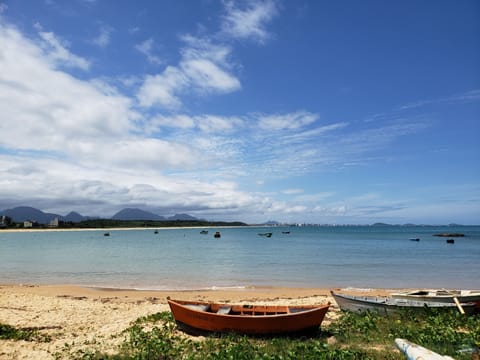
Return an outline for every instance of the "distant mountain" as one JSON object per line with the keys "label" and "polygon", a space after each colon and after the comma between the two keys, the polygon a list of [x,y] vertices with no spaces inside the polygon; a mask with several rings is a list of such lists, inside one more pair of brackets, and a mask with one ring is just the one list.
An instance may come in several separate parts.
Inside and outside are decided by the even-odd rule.
{"label": "distant mountain", "polygon": [[268,220],[270,221],[265,222],[259,225],[267,225],[276,226],[281,224],[277,221],[273,220]]}
{"label": "distant mountain", "polygon": [[174,216],[168,217],[168,220],[178,220],[189,221],[189,220],[193,221],[198,220],[198,219],[190,215],[186,214],[175,214]]}
{"label": "distant mountain", "polygon": [[165,220],[165,217],[154,214],[140,209],[134,208],[126,208],[121,210],[114,215],[113,215],[111,219],[118,220]]}
{"label": "distant mountain", "polygon": [[91,219],[91,217],[85,216],[83,216],[76,212],[72,211],[64,217],[63,218],[62,220],[68,222],[78,223],[85,220]]}
{"label": "distant mountain", "polygon": [[[48,224],[56,218],[66,222],[78,223],[87,220],[96,219],[96,217],[85,216],[73,211],[64,216],[51,213],[47,213],[32,207],[23,206],[0,211],[0,216],[9,216],[14,222],[35,221],[41,224]],[[166,218],[162,216],[136,208],[125,208],[113,215],[111,219],[116,220],[140,220],[149,221],[147,220],[157,221],[168,220],[173,221],[177,220],[188,221],[194,221],[199,219],[187,214],[176,214],[173,216]]]}
{"label": "distant mountain", "polygon": [[57,214],[45,213],[38,209],[32,207],[22,206],[11,209],[8,209],[1,212],[0,211],[0,215],[4,216],[8,216],[15,222],[21,222],[29,220],[32,221],[36,221],[41,224],[47,224],[54,219],[57,218],[61,219],[63,217]]}
{"label": "distant mountain", "polygon": [[370,226],[383,227],[392,226],[391,224],[383,223],[375,223]]}

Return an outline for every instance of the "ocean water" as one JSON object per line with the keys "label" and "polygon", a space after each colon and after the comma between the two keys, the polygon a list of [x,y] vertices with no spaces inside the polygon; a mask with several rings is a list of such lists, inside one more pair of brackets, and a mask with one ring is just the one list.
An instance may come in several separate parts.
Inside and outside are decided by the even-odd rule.
{"label": "ocean water", "polygon": [[[91,231],[26,232],[9,233],[0,231],[0,283],[45,284],[67,284],[102,287],[146,289],[185,289],[238,288],[254,286],[391,288],[410,287],[480,288],[480,226],[441,227],[423,226],[392,226],[386,227],[343,226],[339,227],[275,227],[209,228],[208,236],[200,234],[200,229],[160,229],[156,235],[153,229],[129,230],[112,230],[109,237],[103,236],[105,230]],[[465,237],[455,239],[455,244],[446,244],[446,238],[433,236],[434,233],[464,233]],[[268,239],[257,234],[271,231],[274,235]],[[215,231],[221,231],[221,239],[213,238]],[[408,239],[421,238],[418,242]]]}

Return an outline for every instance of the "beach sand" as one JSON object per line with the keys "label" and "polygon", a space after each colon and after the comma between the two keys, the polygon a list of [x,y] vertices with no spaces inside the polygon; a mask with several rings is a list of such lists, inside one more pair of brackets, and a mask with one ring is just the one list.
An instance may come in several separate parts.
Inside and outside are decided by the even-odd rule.
{"label": "beach sand", "polygon": [[[112,354],[118,352],[118,345],[122,343],[125,337],[122,332],[130,326],[131,322],[143,316],[169,310],[166,300],[167,296],[177,299],[214,301],[236,303],[279,304],[285,305],[294,304],[320,304],[331,302],[332,306],[327,314],[324,325],[337,318],[339,310],[327,289],[258,288],[226,290],[176,291],[147,291],[87,288],[76,286],[42,285],[0,285],[0,323],[22,328],[38,328],[40,333],[51,336],[50,342],[0,340],[0,359],[54,359],[56,354],[73,354],[83,350],[96,351]],[[382,294],[389,291],[383,290],[372,290],[368,293]]]}

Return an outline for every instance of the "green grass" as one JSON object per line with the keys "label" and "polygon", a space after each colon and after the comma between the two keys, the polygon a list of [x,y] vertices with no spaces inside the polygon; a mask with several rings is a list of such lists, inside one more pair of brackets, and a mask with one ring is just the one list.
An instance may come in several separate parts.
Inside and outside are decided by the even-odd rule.
{"label": "green grass", "polygon": [[[309,337],[285,337],[257,338],[234,335],[212,336],[192,338],[179,331],[170,312],[161,312],[137,319],[122,335],[124,340],[116,355],[106,355],[85,350],[72,353],[66,348],[64,354],[57,354],[59,358],[124,360],[128,359],[155,360],[183,359],[188,360],[215,360],[219,359],[240,360],[271,360],[316,359],[320,360],[365,359],[384,359],[399,360],[404,358],[395,348],[394,339],[398,337],[407,339],[445,355],[449,355],[458,360],[472,359],[471,351],[460,351],[467,349],[477,349],[480,345],[480,315],[467,317],[454,312],[445,313],[428,310],[421,313],[416,313],[407,311],[386,317],[371,313],[342,313],[340,318]],[[10,336],[6,338],[22,338],[15,328],[2,326]],[[3,329],[0,336],[5,334]]]}
{"label": "green grass", "polygon": [[16,328],[10,325],[0,323],[0,340],[20,340],[42,342],[48,342],[52,339],[47,335],[41,334],[38,329],[34,328]]}

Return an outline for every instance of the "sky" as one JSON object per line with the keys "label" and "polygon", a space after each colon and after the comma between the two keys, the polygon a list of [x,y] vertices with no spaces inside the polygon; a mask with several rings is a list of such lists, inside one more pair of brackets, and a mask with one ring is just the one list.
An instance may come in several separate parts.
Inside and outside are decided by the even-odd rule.
{"label": "sky", "polygon": [[117,1],[111,0],[0,0],[0,211],[22,205],[64,215],[73,210],[83,215],[109,217],[127,206],[167,216],[182,212],[207,220],[333,224],[369,224],[379,222],[395,224],[480,224],[480,4],[479,0],[332,1],[254,0],[250,1],[208,0]]}

